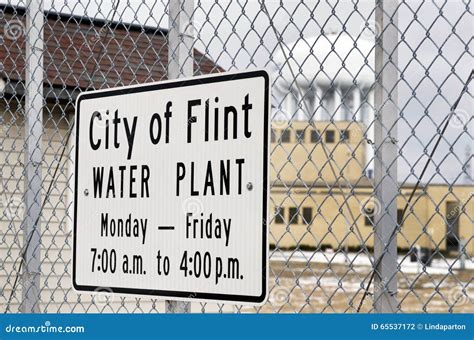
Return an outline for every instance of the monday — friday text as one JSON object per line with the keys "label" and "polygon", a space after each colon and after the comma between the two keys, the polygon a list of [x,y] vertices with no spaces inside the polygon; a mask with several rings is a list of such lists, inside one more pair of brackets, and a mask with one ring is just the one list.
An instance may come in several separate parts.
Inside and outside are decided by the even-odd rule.
{"label": "monday \u2014 friday text", "polygon": [[[92,112],[88,122],[88,142],[92,152],[101,152],[117,149],[123,150],[124,157],[121,164],[93,166],[91,174],[93,186],[91,199],[143,199],[152,196],[152,190],[159,190],[148,163],[139,164],[133,159],[137,147],[144,147],[136,142],[138,134],[146,136],[145,140],[150,146],[176,143],[176,138],[184,138],[184,143],[206,145],[216,142],[241,140],[252,138],[252,132],[249,119],[253,109],[251,96],[246,94],[239,98],[234,98],[236,105],[223,105],[217,96],[206,98],[192,98],[184,103],[179,103],[180,110],[175,112],[176,102],[166,101],[157,105],[156,112],[146,115],[132,115],[112,107],[104,110]],[[172,192],[166,194],[184,198],[194,196],[231,196],[242,195],[244,189],[243,176],[246,170],[246,158],[218,158],[209,160],[178,161],[173,165]],[[201,212],[185,211],[183,216],[185,235],[186,239],[213,239],[227,247],[232,239],[232,218],[228,216],[217,216],[211,212],[205,215]],[[104,211],[100,217],[100,238],[115,238],[119,237],[134,238],[139,244],[144,245],[151,227],[146,216],[136,216],[126,211],[118,217]],[[212,256],[216,268],[232,268],[220,273],[221,277],[244,279],[238,269],[238,258],[224,259],[218,256]],[[156,258],[156,272],[160,275],[166,275],[166,267],[169,271],[169,258],[158,252]],[[127,266],[123,271],[138,274],[144,274],[144,270],[134,268],[144,266],[141,261],[132,260],[132,267]],[[190,255],[185,251],[181,261],[182,268],[183,262],[201,254]],[[94,248],[93,259],[99,254],[106,255]],[[216,285],[219,277],[218,270],[215,275]],[[189,270],[184,270],[184,276],[189,275]],[[168,160],[163,160],[163,164],[168,165]],[[173,133],[178,129],[184,133]],[[140,265],[133,264],[138,261]]]}

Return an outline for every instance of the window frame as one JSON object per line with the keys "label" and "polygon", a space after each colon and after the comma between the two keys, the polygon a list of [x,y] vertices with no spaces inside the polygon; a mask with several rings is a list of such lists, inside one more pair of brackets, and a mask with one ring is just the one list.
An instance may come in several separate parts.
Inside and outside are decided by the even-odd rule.
{"label": "window frame", "polygon": [[277,224],[286,224],[285,213],[285,207],[279,206],[275,206],[275,216],[274,223]]}
{"label": "window frame", "polygon": [[270,132],[271,134],[271,143],[277,143],[278,139],[277,136],[277,130],[273,128],[272,127]]}
{"label": "window frame", "polygon": [[[302,212],[302,218],[305,225],[310,225],[312,223],[313,219],[313,208],[311,207],[303,207]],[[310,218],[308,221],[305,216],[308,209],[310,214]]]}
{"label": "window frame", "polygon": [[[296,207],[289,207],[288,210],[288,224],[290,225],[299,224],[299,220],[298,216],[299,216],[298,212],[298,208]],[[292,214],[292,211],[294,211],[294,214]]]}
{"label": "window frame", "polygon": [[350,142],[350,130],[348,129],[345,129],[341,130],[340,136],[340,140],[346,142]]}
{"label": "window frame", "polygon": [[[295,130],[295,137],[296,143],[305,143],[306,135],[306,130],[304,129],[299,129]],[[300,138],[299,134],[302,133],[302,138]]]}
{"label": "window frame", "polygon": [[[311,130],[311,132],[310,139],[311,143],[316,144],[320,142],[321,142],[321,134],[319,130],[317,129],[313,129],[315,130]],[[317,137],[317,139],[312,138],[316,135]]]}
{"label": "window frame", "polygon": [[[287,129],[281,131],[279,140],[281,144],[282,143],[291,143],[291,131]],[[288,140],[286,140],[286,137],[288,137]]]}
{"label": "window frame", "polygon": [[[325,133],[325,143],[331,144],[336,143],[336,136],[335,131],[331,129],[332,130],[326,130]],[[332,141],[330,141],[329,142],[328,137],[330,134],[332,137]]]}

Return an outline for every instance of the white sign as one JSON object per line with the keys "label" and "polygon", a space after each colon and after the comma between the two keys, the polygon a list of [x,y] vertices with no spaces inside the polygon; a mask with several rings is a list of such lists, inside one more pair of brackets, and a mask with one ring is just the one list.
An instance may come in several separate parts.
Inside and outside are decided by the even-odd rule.
{"label": "white sign", "polygon": [[255,304],[264,303],[267,294],[268,258],[267,224],[270,87],[268,73],[259,71],[213,75],[83,93],[78,97],[76,107],[76,138],[73,266],[73,285],[77,291],[106,291],[121,294],[138,294],[159,296],[179,300],[214,300]]}

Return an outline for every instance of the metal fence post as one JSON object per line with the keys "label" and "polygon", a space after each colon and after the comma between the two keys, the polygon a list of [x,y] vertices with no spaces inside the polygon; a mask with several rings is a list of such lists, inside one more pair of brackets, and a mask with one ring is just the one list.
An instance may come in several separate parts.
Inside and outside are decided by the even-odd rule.
{"label": "metal fence post", "polygon": [[[193,74],[193,44],[194,44],[192,15],[194,10],[194,0],[169,0],[169,21],[168,44],[168,79],[172,79],[186,77],[191,77]],[[183,302],[166,300],[166,313],[189,313],[191,304],[188,302]]]}
{"label": "metal fence post", "polygon": [[[397,85],[398,79],[398,26],[398,1],[394,0],[383,1],[377,0],[375,15],[378,34],[375,49],[375,72],[376,76],[375,93],[375,109],[376,113],[375,122],[375,196],[381,209],[376,213],[374,240],[374,256],[378,265],[375,269],[374,294],[374,310],[379,313],[396,312],[398,308],[396,296],[397,286],[397,241],[395,233],[397,226],[397,197],[398,191],[397,168],[397,141],[398,97]],[[381,261],[377,261],[382,257]]]}
{"label": "metal fence post", "polygon": [[24,250],[22,280],[22,300],[21,311],[25,313],[38,313],[40,309],[40,266],[41,230],[40,226],[42,178],[41,169],[43,156],[42,151],[43,119],[43,44],[44,22],[43,1],[28,0],[26,10],[26,61],[25,84],[25,201],[25,215],[22,228],[24,241]]}

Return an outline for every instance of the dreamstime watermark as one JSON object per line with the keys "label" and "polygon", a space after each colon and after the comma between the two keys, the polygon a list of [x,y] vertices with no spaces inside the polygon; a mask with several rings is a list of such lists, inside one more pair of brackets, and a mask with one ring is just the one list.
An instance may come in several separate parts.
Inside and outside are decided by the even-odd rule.
{"label": "dreamstime watermark", "polygon": [[373,218],[373,217],[381,212],[382,208],[382,206],[380,202],[377,198],[373,197],[369,197],[359,203],[359,206],[361,213],[365,216],[369,218]]}
{"label": "dreamstime watermark", "polygon": [[277,287],[271,291],[269,299],[271,303],[277,306],[281,306],[289,302],[290,300],[290,292],[287,288],[281,287]]}
{"label": "dreamstime watermark", "polygon": [[181,35],[189,37],[195,37],[201,32],[202,28],[204,25],[201,21],[192,19],[188,22],[182,24],[179,31]]}
{"label": "dreamstime watermark", "polygon": [[280,109],[275,114],[272,118],[272,128],[284,128],[288,126],[290,121],[292,120],[292,114]]}
{"label": "dreamstime watermark", "polygon": [[202,201],[197,198],[193,197],[190,197],[183,201],[182,205],[182,209],[184,213],[191,213],[194,215],[202,213],[204,209]]}
{"label": "dreamstime watermark", "polygon": [[470,290],[472,289],[469,287],[462,288],[458,287],[452,287],[448,292],[448,298],[447,296],[448,301],[452,306],[457,305],[455,306],[460,306],[468,304],[471,304],[473,299],[474,299],[474,292]]}
{"label": "dreamstime watermark", "polygon": [[362,38],[369,40],[374,40],[380,35],[382,31],[380,25],[374,20],[368,20],[364,22],[363,22],[361,26],[360,27],[360,34]]}
{"label": "dreamstime watermark", "polygon": [[449,125],[454,128],[464,129],[468,124],[472,117],[467,111],[459,109],[458,109],[453,112],[452,111],[452,116],[450,120]]}
{"label": "dreamstime watermark", "polygon": [[377,282],[374,283],[374,292],[377,291],[383,291],[387,289],[388,278],[383,278],[381,281]]}
{"label": "dreamstime watermark", "polygon": [[25,27],[22,21],[21,21],[17,19],[13,19],[11,20],[6,22],[3,28],[3,35],[5,39],[12,40],[12,41],[16,40],[24,35],[25,31]]}
{"label": "dreamstime watermark", "polygon": [[[175,300],[173,301],[168,301],[165,306],[166,309],[165,309],[167,313],[186,313],[190,311],[192,305],[192,301],[187,301]],[[197,296],[197,292],[192,292],[185,298],[190,299],[195,299]],[[205,307],[203,306],[201,307],[203,312],[205,311]]]}
{"label": "dreamstime watermark", "polygon": [[27,325],[29,326],[24,325],[18,326],[10,324],[5,327],[5,333],[21,333],[25,334],[34,333],[85,333],[85,326],[56,326],[52,325],[50,321],[45,321],[44,324],[38,325]]}
{"label": "dreamstime watermark", "polygon": [[92,295],[93,303],[98,304],[110,304],[115,301],[115,295],[113,294],[113,290],[109,287],[97,287]]}
{"label": "dreamstime watermark", "polygon": [[[373,290],[374,291],[370,292],[367,291],[368,295],[372,297],[372,301],[371,302],[368,298],[364,300],[363,305],[368,307],[370,308],[374,302],[376,300],[380,299],[380,296],[387,293],[390,294],[389,288],[388,285],[389,280],[387,278],[383,278],[381,281],[377,282],[373,281],[372,288],[373,286]],[[369,285],[366,289],[367,290],[368,290],[370,286]]]}
{"label": "dreamstime watermark", "polygon": [[463,206],[460,204],[446,214],[446,219],[450,219],[460,215],[463,209]]}
{"label": "dreamstime watermark", "polygon": [[109,122],[113,119],[114,113],[107,109],[99,109],[95,111],[94,111],[92,115],[91,119],[93,119],[93,126],[98,128],[101,129],[108,128],[110,123]]}
{"label": "dreamstime watermark", "polygon": [[16,218],[23,218],[25,209],[25,205],[23,201],[19,199],[13,198],[9,200],[0,198],[0,212],[1,216],[0,217],[1,219],[5,218],[8,220],[12,220]]}
{"label": "dreamstime watermark", "polygon": [[110,28],[107,26],[102,26],[98,31],[94,31],[90,36],[88,40],[92,43],[95,43],[102,39],[106,34],[106,31]]}
{"label": "dreamstime watermark", "polygon": [[469,193],[462,194],[458,199],[458,203],[455,208],[446,213],[446,219],[449,219],[454,218],[457,216],[459,216],[464,213],[467,206],[471,200],[473,196],[474,192],[467,192]]}

